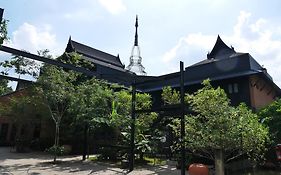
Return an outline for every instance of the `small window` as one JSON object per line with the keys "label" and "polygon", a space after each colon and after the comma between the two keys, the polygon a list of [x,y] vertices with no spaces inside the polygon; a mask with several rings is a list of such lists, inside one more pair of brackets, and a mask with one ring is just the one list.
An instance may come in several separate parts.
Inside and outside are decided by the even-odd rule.
{"label": "small window", "polygon": [[231,95],[233,93],[232,84],[228,84],[228,91]]}
{"label": "small window", "polygon": [[233,84],[233,89],[234,93],[238,93],[238,84],[236,83]]}

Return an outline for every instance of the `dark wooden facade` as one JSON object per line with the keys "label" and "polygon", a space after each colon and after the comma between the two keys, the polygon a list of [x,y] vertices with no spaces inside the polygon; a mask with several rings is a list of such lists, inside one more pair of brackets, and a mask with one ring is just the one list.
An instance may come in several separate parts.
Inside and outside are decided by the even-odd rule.
{"label": "dark wooden facade", "polygon": [[[250,107],[255,110],[268,104],[281,95],[281,90],[273,81],[271,77],[263,67],[248,53],[244,53],[236,52],[233,47],[228,47],[221,39],[219,35],[211,52],[207,54],[207,58],[195,64],[185,68],[184,77],[185,92],[191,93],[202,87],[201,82],[205,79],[209,78],[211,81],[213,86],[223,88],[228,95],[233,105],[237,105],[242,102],[246,103]],[[137,85],[137,90],[151,94],[153,99],[154,106],[158,107],[162,104],[161,99],[161,94],[163,86],[170,86],[173,88],[179,89],[180,83],[180,73],[178,72],[173,73],[160,76],[138,76],[127,70],[120,60],[119,56],[114,56],[74,41],[70,38],[66,48],[66,52],[76,52],[82,55],[83,58],[93,62],[97,68],[96,72],[100,76],[99,78],[104,79],[110,82],[118,83],[126,86],[130,86],[134,80]]]}

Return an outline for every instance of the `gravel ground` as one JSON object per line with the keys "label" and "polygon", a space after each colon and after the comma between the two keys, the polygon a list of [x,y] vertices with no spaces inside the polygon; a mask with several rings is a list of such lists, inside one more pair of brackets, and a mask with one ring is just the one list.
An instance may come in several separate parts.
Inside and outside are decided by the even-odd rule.
{"label": "gravel ground", "polygon": [[132,172],[118,168],[114,165],[109,164],[105,163],[95,163],[88,161],[81,161],[81,156],[75,156],[59,157],[60,162],[57,164],[52,164],[52,158],[51,156],[41,152],[23,153],[18,153],[10,152],[10,148],[6,147],[0,147],[0,174],[5,175],[59,175],[72,174],[87,175],[92,174],[113,175],[117,174],[140,175],[154,175],[158,174],[165,175],[179,175],[181,170],[176,170],[174,166],[165,165],[161,166],[150,166],[138,167]]}

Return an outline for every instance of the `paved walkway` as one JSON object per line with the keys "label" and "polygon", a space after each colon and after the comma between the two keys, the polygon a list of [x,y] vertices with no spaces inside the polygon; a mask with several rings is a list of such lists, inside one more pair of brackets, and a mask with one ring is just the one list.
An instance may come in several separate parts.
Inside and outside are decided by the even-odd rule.
{"label": "paved walkway", "polygon": [[61,157],[57,160],[61,160],[61,162],[57,164],[52,164],[52,156],[46,154],[41,152],[25,153],[16,153],[10,152],[10,148],[4,147],[0,147],[0,174],[3,175],[63,175],[67,174],[92,175],[98,174],[107,175],[113,175],[117,174],[119,175],[123,174],[134,175],[154,175],[158,174],[165,175],[179,175],[181,170],[176,170],[175,166],[170,166],[166,165],[162,166],[147,166],[139,168],[138,167],[133,171],[129,173],[125,170],[116,167],[116,166],[104,163],[95,163],[88,161],[81,161],[81,156],[73,156]]}

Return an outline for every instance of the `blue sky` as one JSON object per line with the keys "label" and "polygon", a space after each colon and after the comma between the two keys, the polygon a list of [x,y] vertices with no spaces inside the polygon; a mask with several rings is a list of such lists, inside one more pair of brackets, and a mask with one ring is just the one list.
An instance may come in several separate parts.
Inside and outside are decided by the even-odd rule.
{"label": "blue sky", "polygon": [[24,49],[34,53],[41,49],[49,49],[54,56],[63,53],[70,35],[72,39],[108,53],[115,55],[119,54],[123,63],[127,66],[134,39],[134,26],[136,13],[139,18],[139,43],[144,64],[148,75],[158,75],[173,72],[179,70],[179,60],[184,61],[185,66],[201,61],[212,48],[218,33],[228,46],[232,45],[236,51],[249,53],[262,65],[267,68],[276,83],[281,87],[281,78],[280,74],[281,66],[281,15],[280,11],[281,1],[277,0],[205,0],[82,0],[0,0],[0,7],[5,9],[4,18],[9,20],[8,29],[10,40],[7,44],[19,49]]}

